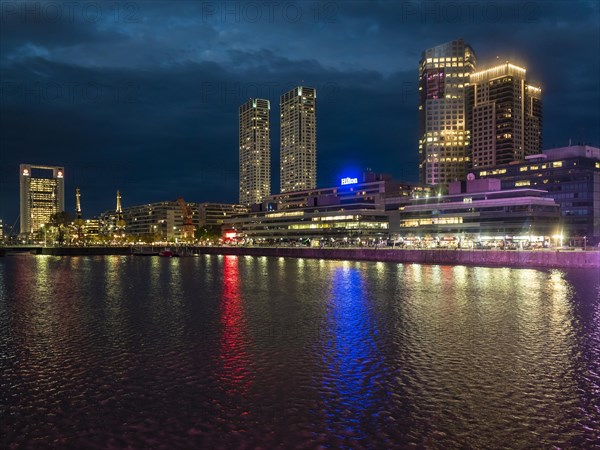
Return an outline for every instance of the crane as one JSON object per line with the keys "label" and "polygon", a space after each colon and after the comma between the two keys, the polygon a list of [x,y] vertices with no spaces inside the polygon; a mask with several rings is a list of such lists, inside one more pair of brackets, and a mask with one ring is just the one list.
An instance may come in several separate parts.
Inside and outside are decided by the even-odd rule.
{"label": "crane", "polygon": [[193,241],[194,237],[194,228],[192,216],[192,210],[182,197],[177,198],[177,203],[180,207],[182,212],[183,223],[182,232],[182,237],[184,241]]}

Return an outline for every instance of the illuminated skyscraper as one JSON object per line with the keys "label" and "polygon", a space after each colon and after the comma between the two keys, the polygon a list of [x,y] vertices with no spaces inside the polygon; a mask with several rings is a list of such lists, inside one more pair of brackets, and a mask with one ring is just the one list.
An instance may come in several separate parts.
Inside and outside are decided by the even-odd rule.
{"label": "illuminated skyscraper", "polygon": [[465,94],[469,81],[469,76],[476,68],[476,58],[473,49],[461,39],[424,50],[419,66],[419,174],[421,183],[432,184],[444,184],[465,178],[468,165],[468,158],[466,148],[469,141],[469,135],[465,121]]}
{"label": "illuminated skyscraper", "polygon": [[473,168],[481,168],[510,163],[514,161],[523,161],[526,156],[540,153],[542,142],[542,112],[541,89],[527,83],[525,69],[507,62],[491,68],[471,74],[467,100],[467,126],[472,134],[468,151]]}
{"label": "illuminated skyscraper", "polygon": [[271,194],[270,171],[270,101],[262,99],[251,99],[239,107],[239,203],[247,205],[261,203],[263,198]]}
{"label": "illuminated skyscraper", "polygon": [[299,86],[283,94],[280,99],[280,189],[282,193],[316,188],[317,173],[316,122],[316,89]]}
{"label": "illuminated skyscraper", "polygon": [[20,164],[20,232],[23,234],[29,234],[39,231],[42,226],[49,222],[51,216],[56,213],[64,211],[64,169],[61,167]]}

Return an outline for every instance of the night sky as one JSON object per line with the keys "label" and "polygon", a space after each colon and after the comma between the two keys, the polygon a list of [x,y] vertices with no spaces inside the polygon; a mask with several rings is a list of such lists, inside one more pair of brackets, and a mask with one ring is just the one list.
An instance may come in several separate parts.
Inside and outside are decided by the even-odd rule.
{"label": "night sky", "polygon": [[279,94],[299,84],[317,88],[318,186],[332,186],[340,175],[369,168],[409,181],[417,181],[417,86],[418,62],[423,49],[462,37],[474,48],[480,68],[507,59],[526,66],[530,80],[543,86],[544,148],[567,145],[569,141],[600,145],[600,9],[597,1],[463,2],[235,2],[192,1],[170,2],[0,2],[0,216],[9,227],[18,216],[18,163],[64,165],[66,173],[66,208],[73,213],[76,187],[81,187],[84,216],[89,217],[115,207],[115,191],[121,188],[124,206],[174,199],[183,196],[187,201],[238,201],[238,106],[251,96],[271,99],[272,193],[279,190]]}

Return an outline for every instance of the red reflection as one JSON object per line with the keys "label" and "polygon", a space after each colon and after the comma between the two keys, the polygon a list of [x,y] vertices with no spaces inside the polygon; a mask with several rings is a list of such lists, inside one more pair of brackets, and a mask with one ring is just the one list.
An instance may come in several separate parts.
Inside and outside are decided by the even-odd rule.
{"label": "red reflection", "polygon": [[226,386],[228,394],[244,394],[248,389],[251,382],[249,368],[249,355],[246,351],[247,340],[244,317],[241,302],[238,260],[237,256],[224,256],[223,276],[222,309],[221,321],[223,328],[223,333],[220,344],[220,357],[222,365],[222,372],[219,380]]}

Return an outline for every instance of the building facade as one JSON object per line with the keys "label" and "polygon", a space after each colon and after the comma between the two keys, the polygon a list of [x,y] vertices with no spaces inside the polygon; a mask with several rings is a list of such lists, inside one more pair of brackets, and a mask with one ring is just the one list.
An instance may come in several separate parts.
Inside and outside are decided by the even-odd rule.
{"label": "building facade", "polygon": [[238,214],[248,213],[249,209],[246,205],[236,204],[214,203],[205,202],[197,205],[198,215],[198,226],[201,228],[218,229],[220,230],[226,219]]}
{"label": "building facade", "polygon": [[251,99],[239,107],[239,203],[248,205],[261,202],[263,198],[271,194],[270,167],[270,101],[262,99]]}
{"label": "building facade", "polygon": [[472,168],[484,168],[523,160],[526,156],[540,152],[542,144],[542,110],[541,89],[530,84],[526,78],[526,70],[508,62],[491,68],[471,74],[467,95],[466,110],[467,128],[470,132],[470,139],[467,152]]}
{"label": "building facade", "polygon": [[[100,215],[101,230],[100,234],[110,236],[116,233],[136,237],[142,241],[155,242],[174,242],[183,238],[184,212],[177,201],[164,201],[154,203],[121,208],[120,213],[118,210],[105,212]],[[192,210],[196,211],[195,204],[188,203]],[[197,224],[197,212],[191,216]]]}
{"label": "building facade", "polygon": [[255,205],[250,212],[224,220],[225,236],[234,236],[239,240],[252,243],[299,243],[317,245],[373,244],[388,239],[388,214],[386,210],[386,197],[410,198],[417,192],[423,192],[423,187],[414,184],[394,182],[389,178],[366,173],[361,183],[357,178],[345,177],[338,186],[333,187],[283,193],[266,197],[261,205]]}
{"label": "building facade", "polygon": [[465,107],[465,95],[470,75],[476,69],[476,57],[472,48],[462,40],[456,40],[425,50],[419,64],[419,175],[421,184],[437,185],[464,179],[469,163],[466,149],[469,142],[469,132],[466,126]]}
{"label": "building facade", "polygon": [[38,232],[44,224],[48,223],[52,215],[64,211],[64,176],[65,172],[63,167],[21,164],[19,169],[20,173],[20,234],[30,234]]}
{"label": "building facade", "polygon": [[581,145],[544,150],[541,154],[529,156],[524,162],[497,166],[492,168],[472,170],[476,178],[500,178],[503,189],[526,188],[542,189],[546,191],[542,196],[553,199],[560,205],[561,221],[561,233],[567,238],[582,241],[584,237],[591,243],[600,242],[600,148]]}
{"label": "building facade", "polygon": [[280,96],[280,193],[306,190],[315,188],[317,183],[317,143],[316,138],[317,134],[316,119],[316,89],[299,86]]}
{"label": "building facade", "polygon": [[403,245],[429,248],[453,246],[467,248],[486,247],[524,248],[549,246],[552,238],[559,231],[559,205],[551,198],[544,197],[545,191],[537,189],[521,189],[501,190],[501,182],[497,178],[487,180],[469,180],[462,182],[454,182],[449,185],[449,194],[415,198],[395,210],[390,210],[390,231],[393,238]]}

